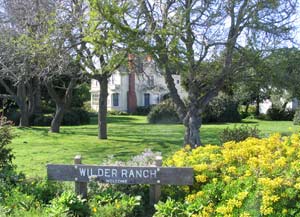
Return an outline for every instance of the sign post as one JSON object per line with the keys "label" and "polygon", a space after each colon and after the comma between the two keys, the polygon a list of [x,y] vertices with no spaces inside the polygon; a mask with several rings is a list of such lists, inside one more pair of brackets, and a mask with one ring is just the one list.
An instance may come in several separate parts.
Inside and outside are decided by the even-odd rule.
{"label": "sign post", "polygon": [[[157,184],[151,185],[150,184],[150,189],[148,190],[150,190],[149,194],[150,198],[150,205],[152,205],[156,204],[159,200],[161,193],[161,189],[160,180],[158,180]],[[161,167],[162,165],[162,158],[161,156],[157,156],[155,160],[155,166],[157,167]]]}
{"label": "sign post", "polygon": [[[78,182],[76,176],[75,178],[75,191],[77,195],[79,195],[83,196],[81,197],[86,199],[87,197],[87,183],[85,182]],[[82,160],[80,155],[76,155],[78,156],[75,156],[74,160],[74,164],[77,165],[82,164]]]}
{"label": "sign post", "polygon": [[158,202],[161,192],[161,185],[192,185],[194,178],[192,168],[176,167],[162,167],[162,157],[156,157],[155,166],[141,167],[110,166],[88,165],[82,164],[81,156],[77,155],[74,159],[74,165],[48,164],[47,169],[48,180],[65,181],[71,181],[75,182],[75,193],[85,198],[87,197],[87,182],[91,181],[95,181],[112,184],[150,184],[150,202],[152,205]]}

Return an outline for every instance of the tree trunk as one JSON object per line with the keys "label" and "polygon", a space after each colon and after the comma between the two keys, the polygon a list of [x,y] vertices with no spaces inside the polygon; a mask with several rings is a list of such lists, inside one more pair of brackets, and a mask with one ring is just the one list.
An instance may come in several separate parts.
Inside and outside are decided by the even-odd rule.
{"label": "tree trunk", "polygon": [[259,107],[260,101],[260,99],[259,95],[257,95],[256,100],[256,106],[255,115],[258,116],[259,116],[260,113],[259,110],[260,105]]}
{"label": "tree trunk", "polygon": [[71,103],[73,90],[76,86],[77,78],[71,78],[70,82],[63,96],[60,96],[56,91],[53,85],[52,81],[49,81],[45,82],[48,92],[54,102],[55,102],[56,106],[56,112],[54,117],[51,123],[51,126],[50,131],[54,133],[59,133],[62,120],[63,120],[65,110],[69,107],[70,103]]}
{"label": "tree trunk", "polygon": [[41,101],[41,83],[39,78],[38,77],[34,77],[36,78],[33,78],[33,85],[34,93],[34,97],[33,104],[34,102],[33,109],[33,114],[42,114]]}
{"label": "tree trunk", "polygon": [[29,119],[30,114],[28,106],[26,90],[26,85],[22,82],[20,82],[17,87],[17,99],[16,101],[19,107],[21,115],[20,113],[20,120],[19,127],[28,127],[30,126]]}
{"label": "tree trunk", "polygon": [[250,103],[247,102],[246,105],[245,109],[245,113],[248,114],[249,107]]}
{"label": "tree trunk", "polygon": [[62,104],[56,103],[56,110],[55,114],[51,123],[51,127],[50,131],[53,133],[59,133],[60,131],[61,122],[62,122],[64,116],[65,108],[64,104]]}
{"label": "tree trunk", "polygon": [[184,121],[185,128],[184,145],[190,145],[192,149],[202,145],[200,137],[200,129],[202,122],[202,118],[201,114],[197,108],[193,106],[191,106]]}
{"label": "tree trunk", "polygon": [[97,79],[100,84],[99,106],[98,115],[98,138],[101,139],[107,139],[107,106],[108,88],[108,80],[107,76],[102,75],[101,78],[99,78]]}
{"label": "tree trunk", "polygon": [[29,121],[29,112],[27,111],[28,109],[27,110],[26,106],[27,108],[26,103],[25,101],[23,105],[19,107],[20,109],[21,117],[20,115],[20,120],[19,127],[28,127],[30,126]]}

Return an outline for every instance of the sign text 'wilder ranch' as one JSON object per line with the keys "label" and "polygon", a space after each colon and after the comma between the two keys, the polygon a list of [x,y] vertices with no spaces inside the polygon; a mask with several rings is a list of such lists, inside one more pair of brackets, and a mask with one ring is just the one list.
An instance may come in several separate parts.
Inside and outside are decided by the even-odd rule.
{"label": "sign text 'wilder ranch'", "polygon": [[93,180],[105,183],[118,184],[159,184],[182,185],[191,185],[193,182],[193,172],[192,168],[163,167],[131,167],[109,166],[80,165],[57,165],[49,164],[47,166],[48,180],[68,181],[87,182]]}

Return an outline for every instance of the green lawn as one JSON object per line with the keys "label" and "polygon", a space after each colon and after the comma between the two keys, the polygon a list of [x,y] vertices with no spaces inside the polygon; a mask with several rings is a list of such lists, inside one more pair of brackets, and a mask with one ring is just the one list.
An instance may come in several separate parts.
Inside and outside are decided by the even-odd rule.
{"label": "green lawn", "polygon": [[[48,132],[49,127],[36,127],[21,129],[15,128],[14,132],[16,136],[11,145],[16,157],[15,161],[19,171],[23,171],[27,176],[37,176],[44,177],[46,173],[45,167],[47,163],[72,163],[75,155],[80,154],[84,157],[84,163],[88,163],[99,164],[110,155],[114,155],[117,159],[126,160],[148,148],[154,151],[160,151],[166,157],[181,147],[183,143],[183,137],[184,129],[182,125],[167,125],[159,124],[157,125],[147,124],[146,117],[138,116],[110,116],[108,123],[108,140],[97,140],[97,128],[96,124],[72,127],[63,127],[60,134],[53,134]],[[251,120],[244,120],[244,122],[252,126],[257,125],[262,132],[262,136],[267,136],[274,132],[280,132],[285,135],[290,134],[291,132],[299,130],[299,127],[295,127],[292,123],[283,121],[278,122]],[[226,127],[232,127],[236,124],[209,124],[203,126],[201,129],[202,140],[204,144],[218,144],[218,134]]]}

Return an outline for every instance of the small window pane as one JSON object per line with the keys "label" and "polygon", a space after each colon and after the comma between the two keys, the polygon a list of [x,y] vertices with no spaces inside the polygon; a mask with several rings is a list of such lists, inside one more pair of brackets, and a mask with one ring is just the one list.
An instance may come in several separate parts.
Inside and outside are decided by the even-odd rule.
{"label": "small window pane", "polygon": [[144,96],[144,106],[149,106],[150,104],[150,94],[149,93],[145,93]]}
{"label": "small window pane", "polygon": [[113,106],[119,106],[119,93],[114,93],[113,95],[112,93],[113,102]]}
{"label": "small window pane", "polygon": [[92,93],[92,105],[99,105],[99,93]]}

